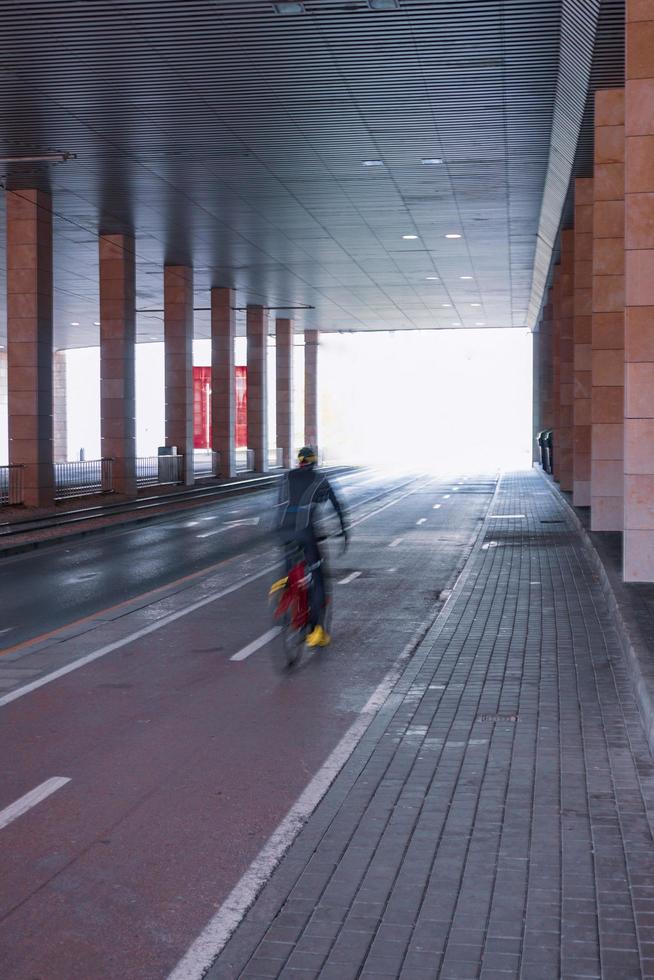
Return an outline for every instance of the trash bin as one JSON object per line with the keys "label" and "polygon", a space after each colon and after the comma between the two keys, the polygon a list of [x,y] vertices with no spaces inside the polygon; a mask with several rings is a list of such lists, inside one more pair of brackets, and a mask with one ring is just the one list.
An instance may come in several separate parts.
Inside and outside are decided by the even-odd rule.
{"label": "trash bin", "polygon": [[171,457],[177,457],[177,446],[160,446],[157,451],[158,459],[158,483],[167,483],[174,482],[173,476],[173,472],[176,461],[173,461]]}

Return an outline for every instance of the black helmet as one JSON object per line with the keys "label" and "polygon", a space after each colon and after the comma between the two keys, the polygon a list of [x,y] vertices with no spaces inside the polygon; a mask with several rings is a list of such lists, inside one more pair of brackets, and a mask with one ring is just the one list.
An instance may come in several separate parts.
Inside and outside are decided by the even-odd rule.
{"label": "black helmet", "polygon": [[301,466],[312,465],[317,464],[317,458],[316,451],[313,447],[305,446],[300,448],[297,455],[298,460]]}

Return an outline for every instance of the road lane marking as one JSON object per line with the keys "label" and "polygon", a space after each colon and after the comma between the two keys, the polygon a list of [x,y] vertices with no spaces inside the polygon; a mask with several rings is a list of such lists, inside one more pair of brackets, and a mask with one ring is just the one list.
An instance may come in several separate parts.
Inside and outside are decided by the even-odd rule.
{"label": "road lane marking", "polygon": [[339,580],[337,584],[344,585],[348,584],[353,581],[357,578],[361,576],[362,572],[360,571],[356,571],[341,580]]}
{"label": "road lane marking", "polygon": [[15,629],[17,627],[10,627],[6,628],[0,629],[0,635],[3,635]]}
{"label": "road lane marking", "polygon": [[266,567],[258,573],[241,580],[233,585],[222,590],[204,597],[185,608],[162,618],[151,624],[70,663],[0,698],[1,707],[67,674],[164,627],[209,604],[235,592],[279,568],[279,561]]}
{"label": "road lane marking", "polygon": [[54,777],[47,780],[11,804],[0,812],[0,829],[4,828],[10,823],[63,786],[71,781],[69,777]]}
{"label": "road lane marking", "polygon": [[445,494],[443,498],[444,499],[449,499],[451,495],[449,494]]}
{"label": "road lane marking", "polygon": [[433,505],[433,509],[439,509],[441,508],[441,504],[439,503]]}
{"label": "road lane marking", "polygon": [[252,518],[248,518],[226,522],[222,527],[210,531],[197,534],[196,537],[201,538],[205,538],[222,533],[237,527],[248,526],[257,526],[260,522],[260,517],[254,517]]}
{"label": "road lane marking", "polygon": [[400,537],[391,542],[388,546],[390,548],[394,548],[396,547],[402,542],[403,538],[401,537]]}
{"label": "road lane marking", "polygon": [[264,646],[281,633],[281,627],[274,627],[266,633],[243,648],[231,657],[230,660],[235,661],[240,661],[244,660],[259,649]]}
{"label": "road lane marking", "polygon": [[416,523],[416,525],[420,525],[425,524],[427,519],[425,518],[420,518]]}

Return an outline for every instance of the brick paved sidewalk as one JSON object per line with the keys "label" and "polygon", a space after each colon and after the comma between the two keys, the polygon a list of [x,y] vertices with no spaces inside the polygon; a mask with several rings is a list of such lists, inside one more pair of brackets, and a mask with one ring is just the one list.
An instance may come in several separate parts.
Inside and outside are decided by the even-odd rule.
{"label": "brick paved sidewalk", "polygon": [[211,979],[279,977],[292,980],[402,977],[411,980],[478,978],[485,980],[654,977],[654,851],[650,821],[654,799],[654,773],[615,633],[592,563],[568,512],[536,474],[521,474],[503,478],[490,514],[526,516],[489,519],[462,583],[348,762],[206,977]]}

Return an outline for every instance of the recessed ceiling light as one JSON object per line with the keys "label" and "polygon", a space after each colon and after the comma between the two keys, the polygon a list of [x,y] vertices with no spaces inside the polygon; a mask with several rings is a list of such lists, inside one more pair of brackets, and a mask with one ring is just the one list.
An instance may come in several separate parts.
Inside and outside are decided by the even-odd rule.
{"label": "recessed ceiling light", "polygon": [[473,278],[473,276],[464,275],[459,277],[462,280],[472,280]]}
{"label": "recessed ceiling light", "polygon": [[485,325],[485,321],[478,321],[474,323],[477,326],[483,326]]}
{"label": "recessed ceiling light", "polygon": [[361,165],[368,167],[379,167],[384,166],[384,162],[382,160],[373,159],[369,160],[363,160]]}
{"label": "recessed ceiling light", "polygon": [[444,308],[451,308],[451,304],[447,303],[443,303],[442,306]]}
{"label": "recessed ceiling light", "polygon": [[438,281],[438,277],[436,276],[428,276],[427,275],[426,280],[431,281]]}
{"label": "recessed ceiling light", "polygon": [[159,338],[155,336],[150,336],[150,338],[149,339],[153,341],[157,341]]}
{"label": "recessed ceiling light", "polygon": [[414,240],[418,239],[418,236],[414,234],[406,234],[401,237],[405,240]]}
{"label": "recessed ceiling light", "polygon": [[459,322],[452,322],[452,324],[451,325],[456,327],[457,326],[461,326],[461,323]]}
{"label": "recessed ceiling light", "polygon": [[369,9],[376,11],[387,11],[400,9],[399,0],[368,0]]}
{"label": "recessed ceiling light", "polygon": [[95,326],[101,326],[100,321],[94,321],[93,324]]}
{"label": "recessed ceiling light", "polygon": [[305,13],[304,3],[300,2],[277,2],[273,4],[276,14],[285,15],[301,14]]}
{"label": "recessed ceiling light", "polygon": [[444,236],[448,239],[459,239],[462,237],[461,234],[455,233],[449,233]]}
{"label": "recessed ceiling light", "polygon": [[76,159],[76,153],[63,152],[65,153],[58,153],[37,155],[17,156],[4,156],[0,157],[0,162],[5,163],[51,162],[49,163],[64,162],[70,159]]}
{"label": "recessed ceiling light", "polygon": [[470,306],[473,307],[481,307],[481,304],[479,303],[471,303]]}
{"label": "recessed ceiling light", "polygon": [[75,321],[73,321],[69,324],[72,326],[78,326],[80,325],[79,322]]}
{"label": "recessed ceiling light", "polygon": [[436,165],[441,164],[444,162],[442,158],[422,158],[420,162],[424,165]]}

